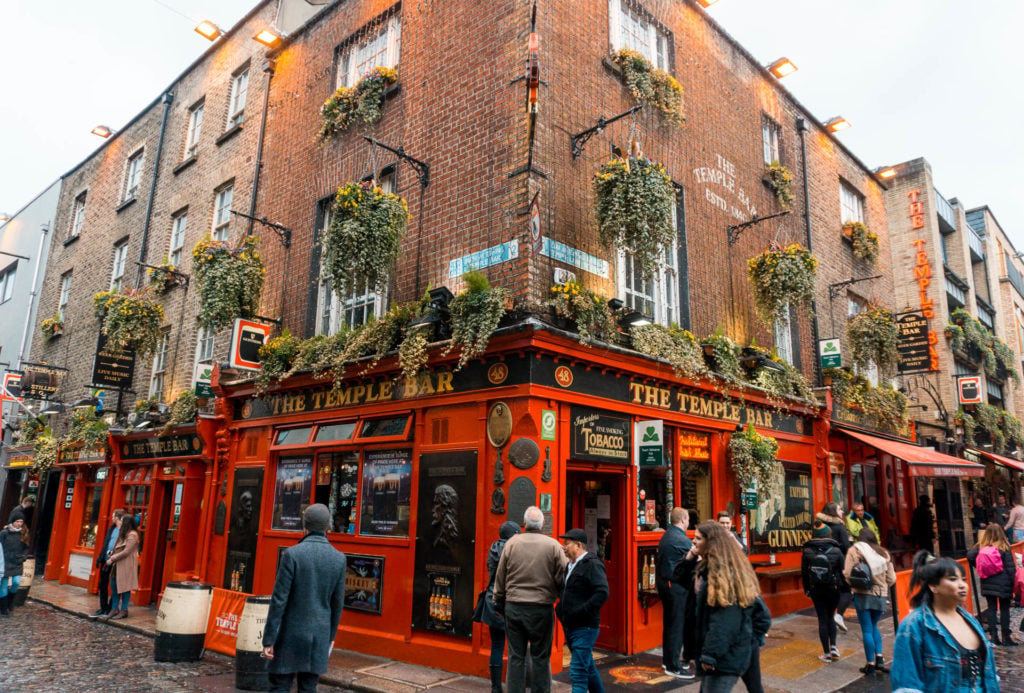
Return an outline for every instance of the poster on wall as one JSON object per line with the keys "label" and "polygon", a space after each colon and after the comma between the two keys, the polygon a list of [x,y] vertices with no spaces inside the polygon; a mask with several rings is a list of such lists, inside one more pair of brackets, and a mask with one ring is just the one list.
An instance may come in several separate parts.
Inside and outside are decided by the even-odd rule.
{"label": "poster on wall", "polygon": [[476,595],[473,590],[474,570],[474,532],[476,517],[476,485],[477,453],[468,451],[422,454],[419,459],[418,505],[416,532],[416,549],[414,569],[412,626],[417,629],[468,637],[472,636],[472,618]]}
{"label": "poster on wall", "polygon": [[776,552],[799,551],[804,543],[810,539],[814,513],[811,494],[811,465],[782,462],[782,468],[768,489],[758,488],[759,503],[751,518],[751,536],[752,552]]}
{"label": "poster on wall", "polygon": [[245,592],[252,592],[258,529],[260,521],[260,505],[262,496],[263,468],[243,468],[235,470],[232,486],[230,516],[228,521],[227,556],[222,584],[223,589],[231,589],[235,586]]}
{"label": "poster on wall", "polygon": [[302,513],[310,502],[313,473],[313,456],[297,456],[279,458],[276,476],[272,527],[277,530],[302,530]]}
{"label": "poster on wall", "polygon": [[395,537],[409,537],[409,527],[411,484],[411,451],[407,449],[368,450],[363,453],[362,504],[360,516],[360,535]]}
{"label": "poster on wall", "polygon": [[381,556],[374,556],[347,554],[347,565],[344,602],[344,608],[375,614],[381,614],[382,608],[382,586],[385,558]]}

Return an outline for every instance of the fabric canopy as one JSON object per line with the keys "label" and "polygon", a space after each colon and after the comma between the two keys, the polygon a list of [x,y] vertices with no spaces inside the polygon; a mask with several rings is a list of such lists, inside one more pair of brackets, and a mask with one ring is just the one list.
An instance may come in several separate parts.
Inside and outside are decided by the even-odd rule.
{"label": "fabric canopy", "polygon": [[978,477],[984,476],[985,466],[938,452],[932,449],[845,429],[839,429],[845,434],[890,455],[908,462],[910,476],[933,477],[946,477],[955,476]]}
{"label": "fabric canopy", "polygon": [[1024,471],[1024,462],[1008,457],[978,449],[974,451],[982,456],[1006,467],[1014,471]]}

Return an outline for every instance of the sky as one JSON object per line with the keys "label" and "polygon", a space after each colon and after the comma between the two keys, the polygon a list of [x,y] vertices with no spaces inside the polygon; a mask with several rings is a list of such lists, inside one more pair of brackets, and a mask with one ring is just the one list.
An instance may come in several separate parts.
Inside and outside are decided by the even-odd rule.
{"label": "sky", "polygon": [[[706,11],[764,65],[784,54],[800,68],[782,82],[820,121],[842,114],[853,126],[837,136],[870,168],[924,157],[930,162],[937,188],[947,199],[957,197],[967,208],[988,205],[1019,251],[1024,251],[1024,205],[1020,205],[1018,175],[1024,166],[1024,137],[1012,124],[1024,122],[1024,53],[1021,49],[1024,2],[1012,0],[720,0]],[[101,123],[118,130],[157,96],[184,68],[210,45],[191,29],[205,17],[226,29],[236,23],[256,2],[251,0],[0,0],[0,25],[5,26],[4,64],[0,72],[0,212],[14,213],[102,144],[89,130]]]}

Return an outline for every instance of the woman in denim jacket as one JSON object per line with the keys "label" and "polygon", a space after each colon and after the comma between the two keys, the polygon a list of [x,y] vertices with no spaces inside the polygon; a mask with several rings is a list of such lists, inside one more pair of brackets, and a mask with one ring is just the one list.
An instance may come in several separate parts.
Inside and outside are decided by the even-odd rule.
{"label": "woman in denim jacket", "polygon": [[910,589],[918,588],[909,602],[914,609],[899,625],[895,641],[890,680],[893,693],[999,693],[999,687],[992,646],[986,641],[983,628],[963,607],[967,597],[967,585],[963,568],[951,558],[936,558],[921,550],[915,557]]}

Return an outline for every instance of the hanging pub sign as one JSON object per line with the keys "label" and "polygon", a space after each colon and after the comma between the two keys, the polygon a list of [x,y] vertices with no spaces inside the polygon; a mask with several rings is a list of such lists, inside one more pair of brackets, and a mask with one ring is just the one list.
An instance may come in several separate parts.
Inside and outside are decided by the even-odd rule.
{"label": "hanging pub sign", "polygon": [[965,376],[957,378],[959,401],[960,405],[967,404],[978,404],[982,402],[981,380],[980,376]]}
{"label": "hanging pub sign", "polygon": [[664,422],[660,420],[647,420],[635,422],[635,453],[637,465],[641,467],[659,467],[663,465],[664,459]]}
{"label": "hanging pub sign", "polygon": [[841,367],[842,363],[840,340],[835,338],[819,340],[819,361],[821,369]]}
{"label": "hanging pub sign", "polygon": [[211,385],[213,364],[201,362],[196,364],[193,377],[194,391],[197,398],[206,399],[213,397],[212,384]]}
{"label": "hanging pub sign", "polygon": [[271,325],[236,317],[233,327],[229,360],[229,365],[234,368],[257,370],[261,368],[258,351],[270,338]]}
{"label": "hanging pub sign", "polygon": [[106,387],[121,390],[129,390],[132,386],[135,363],[135,352],[131,349],[114,350],[107,347],[107,337],[100,330],[98,337],[93,367],[92,382],[93,387]]}
{"label": "hanging pub sign", "polygon": [[22,376],[20,372],[8,372],[4,374],[3,387],[3,391],[0,395],[0,400],[5,401],[12,401],[16,400],[20,401],[22,399],[21,380]]}
{"label": "hanging pub sign", "polygon": [[147,460],[161,458],[195,457],[201,455],[203,448],[202,438],[195,434],[176,434],[172,435],[125,439],[120,444],[120,458],[122,462]]}
{"label": "hanging pub sign", "polygon": [[606,414],[596,410],[575,407],[571,408],[571,429],[570,454],[573,459],[582,460],[611,462],[628,464],[631,448],[631,423],[630,418]]}
{"label": "hanging pub sign", "polygon": [[61,380],[68,373],[68,369],[41,364],[29,363],[23,363],[21,380],[22,396],[29,399],[47,400],[60,389]]}
{"label": "hanging pub sign", "polygon": [[930,336],[935,334],[929,331],[928,320],[921,311],[900,313],[896,317],[897,335],[897,348],[899,356],[898,370],[900,374],[906,374],[920,372],[926,372],[931,369]]}

